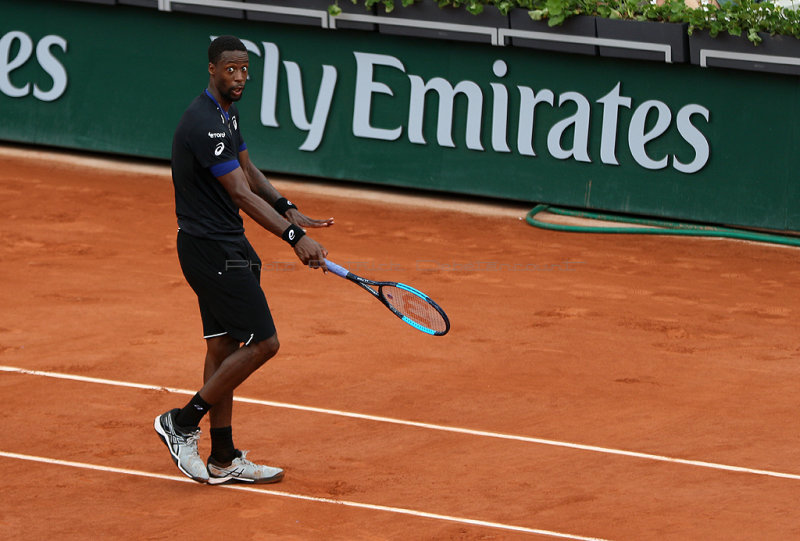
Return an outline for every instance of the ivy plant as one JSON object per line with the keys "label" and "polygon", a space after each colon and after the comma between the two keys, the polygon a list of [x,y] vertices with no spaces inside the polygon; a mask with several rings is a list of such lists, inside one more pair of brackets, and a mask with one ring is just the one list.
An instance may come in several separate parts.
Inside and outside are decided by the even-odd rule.
{"label": "ivy plant", "polygon": [[474,15],[480,14],[488,5],[505,15],[513,8],[527,9],[532,20],[546,20],[549,26],[559,26],[572,16],[587,15],[613,19],[686,23],[690,35],[697,30],[706,30],[713,38],[724,32],[735,36],[744,36],[756,46],[762,41],[762,34],[793,36],[800,39],[800,11],[776,5],[770,1],[744,0],[731,0],[719,5],[706,0],[697,8],[688,7],[683,0],[666,0],[659,6],[652,0],[339,0],[332,0],[328,11],[334,16],[342,13],[338,2],[350,2],[357,5],[361,4],[367,9],[377,6],[387,13],[393,11],[398,4],[406,7],[417,2],[436,2],[439,6],[463,9]]}

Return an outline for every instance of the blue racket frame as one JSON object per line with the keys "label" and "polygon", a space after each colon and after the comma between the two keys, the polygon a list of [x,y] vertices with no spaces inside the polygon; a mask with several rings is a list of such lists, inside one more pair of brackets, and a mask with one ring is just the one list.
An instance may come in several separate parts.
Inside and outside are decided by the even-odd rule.
{"label": "blue racket frame", "polygon": [[[448,333],[450,329],[450,321],[443,309],[426,294],[408,285],[397,282],[380,282],[367,279],[353,273],[341,266],[325,258],[325,264],[328,270],[334,274],[357,284],[370,293],[376,298],[394,314],[408,325],[424,333],[434,336],[442,336]],[[443,320],[445,326],[444,330],[432,329],[414,320],[394,307],[383,294],[382,287],[396,287],[414,295],[425,302],[437,312]],[[379,288],[376,291],[372,286]]]}

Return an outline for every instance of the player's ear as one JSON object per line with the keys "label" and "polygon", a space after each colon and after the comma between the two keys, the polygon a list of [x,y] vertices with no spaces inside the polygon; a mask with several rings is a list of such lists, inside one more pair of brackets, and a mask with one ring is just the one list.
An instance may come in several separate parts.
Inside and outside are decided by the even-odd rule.
{"label": "player's ear", "polygon": [[210,62],[209,61],[208,67],[208,71],[210,75],[214,75],[215,71],[215,67],[214,63]]}

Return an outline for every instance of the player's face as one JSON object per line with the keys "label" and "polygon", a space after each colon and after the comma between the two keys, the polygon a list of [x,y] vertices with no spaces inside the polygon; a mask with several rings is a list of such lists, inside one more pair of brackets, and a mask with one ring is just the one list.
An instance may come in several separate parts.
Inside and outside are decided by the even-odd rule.
{"label": "player's face", "polygon": [[209,64],[209,70],[211,74],[213,83],[222,98],[230,102],[238,101],[242,96],[247,77],[249,64],[247,52],[241,51],[226,51],[222,53],[219,61],[215,64]]}

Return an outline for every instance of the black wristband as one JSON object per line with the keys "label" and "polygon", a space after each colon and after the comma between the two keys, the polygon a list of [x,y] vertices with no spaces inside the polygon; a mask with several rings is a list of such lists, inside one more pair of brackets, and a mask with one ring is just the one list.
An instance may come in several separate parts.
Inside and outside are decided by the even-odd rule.
{"label": "black wristband", "polygon": [[290,209],[297,209],[297,206],[290,201],[284,197],[280,197],[282,198],[277,199],[273,205],[273,207],[279,214],[284,215]]}
{"label": "black wristband", "polygon": [[282,239],[294,247],[305,234],[302,228],[295,225],[291,225],[282,233]]}

